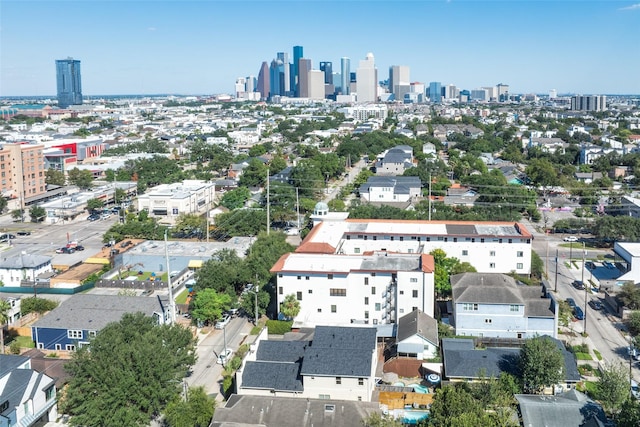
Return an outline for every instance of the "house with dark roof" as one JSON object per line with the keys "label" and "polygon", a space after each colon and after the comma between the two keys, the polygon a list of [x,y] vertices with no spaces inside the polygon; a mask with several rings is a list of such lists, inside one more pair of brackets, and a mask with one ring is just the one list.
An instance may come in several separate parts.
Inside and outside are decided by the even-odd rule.
{"label": "house with dark roof", "polygon": [[28,427],[42,424],[49,421],[53,421],[57,418],[56,389],[53,379],[32,369],[29,357],[14,355],[0,355],[0,426],[13,426]]}
{"label": "house with dark roof", "polygon": [[422,184],[420,178],[416,176],[370,176],[365,184],[361,185],[359,192],[361,200],[369,202],[385,203],[387,202],[396,203],[409,201],[421,195]]}
{"label": "house with dark roof", "polygon": [[22,253],[14,256],[0,258],[0,279],[5,287],[20,287],[22,280],[26,281],[35,282],[39,275],[52,271],[51,257],[42,255]]}
{"label": "house with dark roof", "polygon": [[403,316],[398,320],[396,336],[396,344],[397,354],[413,357],[422,360],[430,359],[436,357],[438,354],[439,341],[437,320],[418,309],[416,309],[411,312]]}
{"label": "house with dark roof", "polygon": [[544,395],[534,395],[516,394],[523,425],[528,426],[563,427],[569,426],[592,427],[602,427],[606,425],[610,425],[601,406],[584,394],[574,389],[552,396]]}
{"label": "house with dark roof", "polygon": [[89,344],[91,339],[103,328],[110,323],[120,321],[125,313],[134,313],[141,312],[147,316],[155,318],[159,325],[169,321],[168,301],[161,300],[159,296],[147,297],[138,297],[114,295],[78,294],[68,299],[33,324],[31,328],[32,332],[32,338],[38,349],[72,351],[79,347]]}
{"label": "house with dark roof", "polygon": [[375,402],[366,402],[329,399],[301,399],[290,397],[258,396],[254,395],[240,395],[234,394],[227,401],[225,406],[216,408],[210,427],[233,427],[246,426],[279,427],[319,426],[326,427],[363,427],[363,420],[375,413],[380,413],[379,404]]}
{"label": "house with dark roof", "polygon": [[404,145],[400,145],[390,149],[378,157],[375,167],[377,175],[402,175],[404,171],[415,166],[413,162],[413,150],[411,146]]}
{"label": "house with dark roof", "polygon": [[236,375],[237,393],[241,395],[255,395],[262,396],[349,400],[370,402],[375,385],[375,375],[377,364],[376,337],[376,329],[367,327],[316,326],[312,339],[305,341],[267,341],[265,332],[257,339]]}
{"label": "house with dark roof", "polygon": [[463,273],[450,277],[453,297],[453,324],[457,335],[466,335],[482,337],[527,338],[539,335],[549,335],[557,338],[558,320],[558,306],[554,298],[541,287],[524,285],[508,275],[497,273]]}

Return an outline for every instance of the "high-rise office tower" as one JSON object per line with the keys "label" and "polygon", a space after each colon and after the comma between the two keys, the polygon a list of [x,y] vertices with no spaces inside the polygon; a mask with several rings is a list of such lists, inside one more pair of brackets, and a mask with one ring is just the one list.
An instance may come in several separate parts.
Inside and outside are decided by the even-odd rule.
{"label": "high-rise office tower", "polygon": [[606,110],[606,96],[602,95],[590,95],[588,96],[573,96],[571,99],[571,110],[594,111],[601,111]]}
{"label": "high-rise office tower", "polygon": [[508,101],[509,95],[509,85],[508,85],[500,83],[496,86],[497,92],[497,100],[500,102]]}
{"label": "high-rise office tower", "polygon": [[282,62],[281,74],[282,72],[283,91],[282,95],[291,96],[290,81],[291,83],[290,73],[290,69],[289,58],[288,53],[284,52],[277,52],[277,59]]}
{"label": "high-rise office tower", "polygon": [[458,99],[459,94],[459,90],[455,85],[451,84],[449,84],[444,88],[445,90],[445,95],[444,95],[446,99]]}
{"label": "high-rise office tower", "polygon": [[258,75],[257,84],[257,90],[260,94],[261,99],[268,99],[270,91],[269,66],[266,61],[263,61]]}
{"label": "high-rise office tower", "polygon": [[246,92],[255,92],[256,90],[256,77],[252,75],[246,77]]}
{"label": "high-rise office tower", "polygon": [[432,104],[433,103],[437,103],[437,104],[441,103],[442,95],[442,87],[441,82],[430,82],[429,87],[429,98]]}
{"label": "high-rise office tower", "polygon": [[557,90],[555,89],[551,89],[549,92],[549,99],[553,99],[557,98]]}
{"label": "high-rise office tower", "polygon": [[75,60],[69,57],[69,58],[62,60],[56,60],[57,86],[57,90],[58,106],[61,108],[66,108],[71,105],[81,105],[83,101],[82,94],[80,60]]}
{"label": "high-rise office tower", "polygon": [[493,87],[483,87],[480,89],[485,89],[487,92],[488,96],[486,100],[489,101],[496,101],[498,98],[497,93],[498,91],[496,86],[491,86]]}
{"label": "high-rise office tower", "polygon": [[344,95],[348,95],[350,92],[350,59],[344,56],[341,60],[341,93]]}
{"label": "high-rise office tower", "polygon": [[307,74],[308,90],[307,97],[311,99],[317,100],[321,100],[325,98],[325,73],[320,70],[309,70]]}
{"label": "high-rise office tower", "polygon": [[377,85],[378,87],[377,70],[375,64],[374,56],[372,53],[368,53],[365,59],[359,61],[359,66],[356,72],[357,102],[377,102]]}
{"label": "high-rise office tower", "polygon": [[283,91],[284,87],[284,83],[282,80],[282,72],[283,62],[277,59],[273,59],[271,63],[269,70],[270,86],[270,97],[284,95]]}
{"label": "high-rise office tower", "polygon": [[396,100],[402,101],[405,93],[410,93],[410,68],[407,66],[391,66],[389,69],[389,91],[394,94],[395,101]]}
{"label": "high-rise office tower", "polygon": [[309,97],[309,72],[312,68],[312,63],[310,59],[300,58],[298,62],[298,97],[305,98]]}
{"label": "high-rise office tower", "polygon": [[320,62],[320,69],[324,74],[324,83],[327,84],[333,84],[333,77],[332,62],[331,62],[323,61],[325,62]]}
{"label": "high-rise office tower", "polygon": [[296,97],[300,96],[299,91],[299,61],[303,56],[303,46],[293,46],[293,61],[291,85],[291,89]]}

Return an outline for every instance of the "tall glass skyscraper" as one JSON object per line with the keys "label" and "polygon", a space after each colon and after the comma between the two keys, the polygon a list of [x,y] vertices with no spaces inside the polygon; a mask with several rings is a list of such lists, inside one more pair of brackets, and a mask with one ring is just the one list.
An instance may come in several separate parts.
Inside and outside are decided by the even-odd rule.
{"label": "tall glass skyscraper", "polygon": [[432,104],[433,103],[437,103],[437,104],[441,103],[442,95],[442,86],[441,82],[431,82],[429,85],[429,98]]}
{"label": "tall glass skyscraper", "polygon": [[332,62],[324,61],[320,63],[320,69],[324,74],[324,83],[327,84],[333,84],[333,79]]}
{"label": "tall glass skyscraper", "polygon": [[57,92],[58,104],[59,108],[66,108],[71,105],[82,105],[83,99],[81,85],[81,80],[80,61],[69,57],[69,58],[62,60],[56,60]]}
{"label": "tall glass skyscraper", "polygon": [[291,81],[291,90],[294,91],[295,96],[298,97],[300,96],[299,79],[299,61],[303,56],[303,46],[293,46],[293,72],[291,76],[292,80]]}
{"label": "tall glass skyscraper", "polygon": [[344,56],[341,60],[341,93],[344,95],[348,95],[350,92],[350,59]]}

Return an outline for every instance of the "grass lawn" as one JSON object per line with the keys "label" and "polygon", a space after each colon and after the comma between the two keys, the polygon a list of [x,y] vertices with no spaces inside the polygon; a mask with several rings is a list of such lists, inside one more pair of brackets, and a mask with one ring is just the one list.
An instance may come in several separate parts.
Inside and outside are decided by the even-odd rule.
{"label": "grass lawn", "polygon": [[177,304],[185,304],[188,296],[189,295],[189,291],[186,289],[184,289],[175,299]]}
{"label": "grass lawn", "polygon": [[586,382],[580,383],[584,386],[578,391],[585,391],[588,396],[592,397],[596,395],[596,382],[588,381],[584,381]]}
{"label": "grass lawn", "polygon": [[602,360],[602,356],[600,352],[599,351],[594,349],[593,351],[597,359],[600,361]]}
{"label": "grass lawn", "polygon": [[575,355],[577,360],[593,360],[590,354],[588,353],[584,353],[577,352]]}
{"label": "grass lawn", "polygon": [[35,345],[31,337],[23,336],[16,336],[13,341],[15,341],[19,343],[21,348],[35,348]]}

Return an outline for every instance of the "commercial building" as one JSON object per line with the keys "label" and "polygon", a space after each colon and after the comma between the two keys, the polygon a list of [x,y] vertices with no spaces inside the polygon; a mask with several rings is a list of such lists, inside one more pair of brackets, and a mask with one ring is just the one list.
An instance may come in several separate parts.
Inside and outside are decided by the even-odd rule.
{"label": "commercial building", "polygon": [[154,217],[163,223],[173,224],[180,214],[204,214],[210,208],[215,196],[215,183],[198,180],[186,180],[181,183],[167,184],[163,184],[153,188],[145,194],[138,196],[137,203],[137,210],[147,210],[150,217]]}
{"label": "commercial building", "polygon": [[350,95],[350,59],[347,57],[342,57],[341,60],[341,93],[344,95]]}
{"label": "commercial building", "polygon": [[407,66],[400,66],[394,65],[389,68],[389,91],[393,93],[395,101],[403,101],[405,93],[410,93],[411,86],[410,75],[410,68]]}
{"label": "commercial building", "polygon": [[429,87],[429,98],[431,103],[435,103],[437,104],[441,103],[442,97],[442,86],[441,82],[430,82]]}
{"label": "commercial building", "polygon": [[72,105],[82,105],[83,100],[82,96],[81,77],[80,61],[72,58],[68,58],[63,60],[56,60],[57,90],[58,106],[61,108],[66,108]]}
{"label": "commercial building", "polygon": [[376,102],[378,98],[377,93],[378,80],[377,77],[377,70],[375,66],[374,54],[368,53],[365,59],[359,61],[359,66],[356,72],[357,102]]}
{"label": "commercial building", "polygon": [[270,85],[269,66],[265,60],[261,66],[258,76],[257,83],[257,90],[260,94],[261,99],[265,100],[269,97],[270,89]]}
{"label": "commercial building", "polygon": [[19,205],[22,209],[30,199],[41,195],[46,192],[43,145],[12,143],[5,143],[0,146],[0,179],[2,196],[8,198],[19,199]]}
{"label": "commercial building", "polygon": [[589,96],[573,96],[571,99],[571,110],[588,111],[602,111],[606,110],[606,95],[591,95]]}
{"label": "commercial building", "polygon": [[305,98],[309,98],[309,73],[312,69],[312,63],[310,59],[300,58],[298,62],[298,97]]}
{"label": "commercial building", "polygon": [[291,69],[291,78],[290,87],[296,97],[300,97],[299,78],[299,61],[304,57],[303,50],[303,46],[293,46],[293,63]]}
{"label": "commercial building", "polygon": [[318,70],[309,70],[307,74],[308,90],[307,97],[314,100],[323,100],[325,97],[325,75],[322,71]]}

